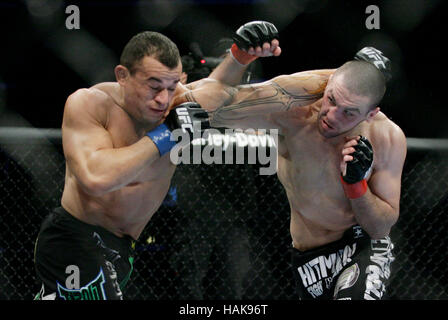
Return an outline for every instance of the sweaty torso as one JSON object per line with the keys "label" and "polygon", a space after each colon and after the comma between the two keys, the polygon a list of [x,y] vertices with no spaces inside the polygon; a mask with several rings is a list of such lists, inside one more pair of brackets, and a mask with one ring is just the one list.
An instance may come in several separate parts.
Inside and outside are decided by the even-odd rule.
{"label": "sweaty torso", "polygon": [[[119,236],[129,235],[136,240],[150,219],[160,206],[169,188],[171,179],[176,168],[171,162],[167,153],[140,172],[133,182],[120,189],[101,196],[92,196],[83,191],[83,190],[67,165],[65,184],[62,200],[63,207],[76,217],[84,222],[101,226]],[[113,148],[122,148],[133,144],[142,138],[142,134],[137,132],[135,126],[130,117],[118,104],[118,85],[114,83],[104,83],[95,87],[110,96],[109,102],[106,107],[107,119],[105,126],[113,143]]]}
{"label": "sweaty torso", "polygon": [[[375,150],[375,140],[372,128],[372,124],[362,123],[347,133],[338,137],[326,139],[318,133],[316,121],[320,104],[320,100],[310,106],[298,108],[292,111],[283,123],[286,129],[279,142],[278,177],[285,188],[291,209],[290,229],[294,247],[300,250],[306,250],[332,242],[341,238],[345,230],[356,223],[350,203],[345,195],[340,182],[340,172],[341,152],[343,148],[345,136],[365,135],[370,139]],[[384,121],[385,115],[378,115],[374,122]]]}

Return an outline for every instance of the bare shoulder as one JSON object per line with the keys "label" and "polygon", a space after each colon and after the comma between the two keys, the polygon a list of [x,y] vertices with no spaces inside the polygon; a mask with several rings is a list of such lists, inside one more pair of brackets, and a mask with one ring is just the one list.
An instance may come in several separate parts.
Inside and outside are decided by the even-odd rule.
{"label": "bare shoulder", "polygon": [[90,88],[83,88],[79,89],[74,92],[68,97],[67,102],[69,106],[75,105],[80,107],[80,108],[84,107],[85,108],[89,106],[93,106],[106,104],[111,102],[112,98],[110,94],[102,89],[95,86]]}
{"label": "bare shoulder", "polygon": [[400,127],[390,119],[383,113],[380,111],[373,121],[370,128],[372,136],[385,147],[390,146],[397,147],[397,144],[406,144],[406,138],[404,133]]}
{"label": "bare shoulder", "polygon": [[383,163],[383,164],[392,159],[395,159],[400,162],[404,160],[406,153],[407,147],[405,134],[400,127],[381,112],[379,112],[369,127],[369,135],[379,161]]}
{"label": "bare shoulder", "polygon": [[94,87],[86,88],[79,89],[70,95],[67,99],[64,110],[64,120],[63,124],[67,124],[70,120],[85,119],[95,120],[104,124],[107,122],[108,109],[114,102],[110,95],[103,91]]}

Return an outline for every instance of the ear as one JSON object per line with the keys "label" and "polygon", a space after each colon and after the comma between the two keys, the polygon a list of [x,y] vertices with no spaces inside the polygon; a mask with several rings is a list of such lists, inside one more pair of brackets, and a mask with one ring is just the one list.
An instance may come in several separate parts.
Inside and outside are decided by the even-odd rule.
{"label": "ear", "polygon": [[376,114],[381,110],[379,109],[381,108],[377,107],[372,110],[368,112],[366,121],[369,122],[373,119]]}
{"label": "ear", "polygon": [[121,65],[117,65],[114,70],[117,82],[121,85],[123,85],[126,81],[128,78],[130,74],[129,71],[125,66]]}
{"label": "ear", "polygon": [[184,72],[182,72],[180,77],[180,81],[182,84],[186,84],[188,79],[188,74]]}

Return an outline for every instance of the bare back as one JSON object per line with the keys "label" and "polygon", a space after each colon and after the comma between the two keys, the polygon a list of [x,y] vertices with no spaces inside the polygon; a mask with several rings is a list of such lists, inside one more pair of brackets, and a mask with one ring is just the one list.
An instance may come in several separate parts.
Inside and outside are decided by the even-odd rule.
{"label": "bare back", "polygon": [[[170,161],[168,154],[143,167],[140,171],[136,172],[133,179],[120,188],[104,194],[97,194],[90,192],[86,192],[81,180],[74,171],[77,166],[84,166],[82,153],[91,152],[85,150],[87,144],[95,145],[95,139],[99,140],[97,148],[110,148],[115,150],[128,147],[135,144],[144,136],[144,132],[138,130],[128,113],[120,106],[119,97],[119,85],[115,83],[103,83],[89,89],[82,89],[75,93],[73,99],[90,99],[96,102],[85,106],[71,106],[67,103],[62,128],[64,151],[67,160],[65,184],[62,199],[62,206],[77,218],[87,223],[104,227],[118,236],[127,234],[137,239],[147,223],[159,207],[168,191],[171,179],[175,170],[175,166]],[[81,119],[80,112],[89,113],[89,115],[83,114],[81,118],[88,118],[88,124]],[[124,169],[126,164],[122,163]]]}

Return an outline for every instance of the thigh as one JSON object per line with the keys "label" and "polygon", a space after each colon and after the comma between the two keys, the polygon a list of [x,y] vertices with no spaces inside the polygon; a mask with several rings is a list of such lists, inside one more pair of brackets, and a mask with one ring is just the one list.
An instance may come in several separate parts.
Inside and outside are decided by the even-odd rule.
{"label": "thigh", "polygon": [[40,294],[36,298],[41,299],[90,300],[122,299],[122,294],[119,286],[116,266],[121,258],[118,252],[110,249],[107,253],[94,234],[80,236],[79,234],[59,230],[56,232],[50,229],[40,232],[35,249],[35,266],[38,275],[43,284]]}
{"label": "thigh", "polygon": [[[330,256],[336,256],[336,253],[324,252],[314,255],[304,255],[300,253],[295,249],[291,247],[292,257],[293,276],[295,283],[295,290],[297,295],[300,300],[326,300],[331,298],[332,290],[332,285],[331,281],[336,259],[331,259]],[[330,265],[325,265],[325,261],[331,261]]]}

